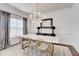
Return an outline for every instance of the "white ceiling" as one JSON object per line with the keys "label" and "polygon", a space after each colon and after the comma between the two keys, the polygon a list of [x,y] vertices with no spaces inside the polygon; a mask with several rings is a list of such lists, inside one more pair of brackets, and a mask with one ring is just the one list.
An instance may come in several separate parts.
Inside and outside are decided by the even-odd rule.
{"label": "white ceiling", "polygon": [[[38,3],[38,11],[42,13],[47,12],[54,11],[58,10],[72,7],[73,3]],[[10,5],[25,12],[28,13],[34,13],[37,9],[37,4],[35,3],[9,3],[9,5]]]}

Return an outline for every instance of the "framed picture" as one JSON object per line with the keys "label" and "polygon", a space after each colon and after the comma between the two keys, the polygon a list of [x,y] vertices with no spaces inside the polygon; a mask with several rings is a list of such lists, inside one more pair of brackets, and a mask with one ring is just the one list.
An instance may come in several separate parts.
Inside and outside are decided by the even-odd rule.
{"label": "framed picture", "polygon": [[52,27],[53,25],[53,18],[46,18],[48,19],[43,19],[40,25],[42,27]]}

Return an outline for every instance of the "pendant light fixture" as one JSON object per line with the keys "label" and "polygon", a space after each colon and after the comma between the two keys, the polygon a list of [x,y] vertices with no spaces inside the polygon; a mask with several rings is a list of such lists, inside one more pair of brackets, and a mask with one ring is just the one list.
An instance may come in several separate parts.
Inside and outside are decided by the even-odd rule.
{"label": "pendant light fixture", "polygon": [[37,19],[41,19],[46,17],[40,12],[39,7],[39,3],[36,3],[35,5],[35,9],[36,8],[34,13],[29,15],[30,19],[36,18]]}

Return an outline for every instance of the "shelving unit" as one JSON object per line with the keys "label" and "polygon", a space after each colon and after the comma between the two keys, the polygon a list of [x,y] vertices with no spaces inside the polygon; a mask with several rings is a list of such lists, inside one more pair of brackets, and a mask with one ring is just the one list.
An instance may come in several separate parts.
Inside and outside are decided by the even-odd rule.
{"label": "shelving unit", "polygon": [[[46,18],[48,19],[43,19],[41,23],[40,22],[40,27],[37,27],[38,31],[39,32],[35,34],[39,35],[43,35],[52,36],[56,36],[54,32],[55,28],[55,26],[53,26],[53,18]],[[40,29],[52,29],[51,33],[42,33],[41,34]],[[43,21],[50,21],[50,26],[44,26],[42,25]]]}

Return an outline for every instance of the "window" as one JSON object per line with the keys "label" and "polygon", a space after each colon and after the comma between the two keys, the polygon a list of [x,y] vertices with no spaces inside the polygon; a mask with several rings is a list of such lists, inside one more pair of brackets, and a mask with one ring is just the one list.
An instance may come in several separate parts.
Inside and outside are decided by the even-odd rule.
{"label": "window", "polygon": [[19,36],[23,34],[23,20],[18,18],[11,18],[10,21],[10,37],[15,37]]}

